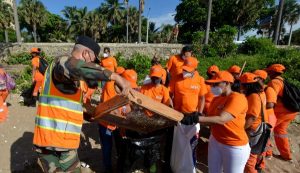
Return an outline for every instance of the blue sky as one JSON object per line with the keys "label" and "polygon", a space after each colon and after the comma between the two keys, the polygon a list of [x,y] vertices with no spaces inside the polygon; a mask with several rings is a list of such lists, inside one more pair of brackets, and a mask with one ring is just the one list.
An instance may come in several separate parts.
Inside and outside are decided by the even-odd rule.
{"label": "blue sky", "polygon": [[[174,18],[172,15],[175,14],[175,9],[178,4],[179,4],[180,0],[145,0],[144,16],[147,17],[148,12],[150,7],[149,17],[151,21],[155,22],[157,27],[158,27],[163,23],[168,23],[173,24],[175,23]],[[105,0],[41,0],[48,10],[53,13],[61,15],[61,10],[64,9],[64,6],[76,6],[80,8],[86,6],[87,6],[89,10],[92,10],[100,6],[101,3],[105,2]],[[129,0],[129,5],[135,6],[138,7],[138,4],[139,0]],[[119,0],[119,2],[123,2],[123,0]],[[17,4],[19,1],[21,0],[17,0]]]}
{"label": "blue sky", "polygon": [[[180,0],[145,0],[144,16],[147,17],[149,11],[149,15],[150,21],[156,22],[156,27],[158,27],[162,24],[175,24],[174,17],[176,7],[180,2]],[[104,2],[106,0],[41,0],[48,10],[53,13],[61,15],[61,10],[66,6],[76,6],[80,8],[86,6],[87,6],[89,10],[92,10],[100,6],[100,4]],[[246,35],[247,36],[256,35],[256,30],[252,30],[254,31],[250,31],[241,37],[241,39],[244,39]],[[138,7],[138,4],[139,0],[129,0],[130,5]],[[293,28],[293,30],[300,28],[300,22],[298,22]],[[289,31],[289,26],[286,24],[285,26],[287,30],[288,33]],[[123,2],[123,0],[119,0],[119,2]],[[276,0],[276,4],[278,4],[278,0]],[[17,0],[18,4],[20,0]],[[297,0],[299,4],[300,0]],[[150,12],[149,10],[150,7]]]}

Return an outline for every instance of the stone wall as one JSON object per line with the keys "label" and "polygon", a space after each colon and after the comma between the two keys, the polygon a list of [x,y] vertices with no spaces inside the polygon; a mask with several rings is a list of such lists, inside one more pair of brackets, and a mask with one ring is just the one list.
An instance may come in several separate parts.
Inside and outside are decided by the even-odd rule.
{"label": "stone wall", "polygon": [[[151,58],[155,53],[162,58],[168,58],[170,55],[179,53],[181,49],[184,45],[180,44],[135,44],[113,43],[100,43],[101,51],[102,51],[104,47],[110,47],[112,54],[122,53],[126,58],[130,58],[133,54],[138,53],[150,56]],[[28,52],[32,47],[38,47],[42,49],[46,54],[54,57],[59,55],[66,54],[70,53],[74,44],[75,43],[24,43],[20,44],[0,44],[0,58],[6,57],[11,54],[16,54],[24,52]]]}

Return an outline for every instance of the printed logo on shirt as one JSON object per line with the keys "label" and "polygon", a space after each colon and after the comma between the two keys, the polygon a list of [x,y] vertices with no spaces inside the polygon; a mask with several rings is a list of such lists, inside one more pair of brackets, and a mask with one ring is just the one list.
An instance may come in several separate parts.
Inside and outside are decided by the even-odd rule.
{"label": "printed logo on shirt", "polygon": [[196,90],[200,89],[200,86],[195,85],[191,85],[191,89]]}

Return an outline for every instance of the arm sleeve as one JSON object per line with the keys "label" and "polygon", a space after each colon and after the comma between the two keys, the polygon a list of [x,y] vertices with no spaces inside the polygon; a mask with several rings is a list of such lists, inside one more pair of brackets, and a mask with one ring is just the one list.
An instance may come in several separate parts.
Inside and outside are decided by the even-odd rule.
{"label": "arm sleeve", "polygon": [[54,76],[57,81],[64,83],[64,81],[64,80],[69,81],[77,81],[82,80],[86,82],[88,86],[89,87],[93,88],[97,86],[98,81],[106,81],[110,80],[111,72],[98,65],[94,63],[87,63],[81,60],[80,60],[73,58],[60,58],[56,60],[53,71],[54,72]]}

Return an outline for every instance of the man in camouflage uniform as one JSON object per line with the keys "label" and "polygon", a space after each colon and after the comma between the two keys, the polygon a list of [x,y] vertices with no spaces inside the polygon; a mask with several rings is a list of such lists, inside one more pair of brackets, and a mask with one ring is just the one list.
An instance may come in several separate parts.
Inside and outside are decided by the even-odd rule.
{"label": "man in camouflage uniform", "polygon": [[80,81],[86,82],[89,88],[93,88],[97,87],[99,81],[106,81],[113,80],[122,90],[122,94],[127,95],[130,90],[130,84],[117,74],[103,68],[96,64],[97,56],[100,51],[100,46],[90,38],[81,35],[77,40],[72,52],[70,56],[63,56],[56,59],[54,61],[48,68],[45,74],[45,81],[43,85],[36,117],[33,143],[39,158],[39,163],[43,170],[43,172],[49,173],[58,172],[70,172],[74,173],[81,172],[80,167],[81,167],[77,152],[77,148],[79,147],[81,126],[83,122],[83,115],[81,103],[82,97],[82,92],[79,88]]}

